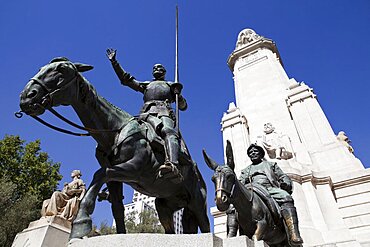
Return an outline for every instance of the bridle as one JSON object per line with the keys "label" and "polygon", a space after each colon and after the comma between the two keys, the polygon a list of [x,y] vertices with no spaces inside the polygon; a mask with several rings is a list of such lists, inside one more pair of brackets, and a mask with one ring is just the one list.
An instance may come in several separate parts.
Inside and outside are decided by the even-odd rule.
{"label": "bridle", "polygon": [[[223,188],[217,188],[215,191],[215,195],[220,191],[225,193],[229,198],[231,198],[233,194],[235,186],[235,183],[234,183],[230,190]],[[222,180],[224,179],[222,178],[219,179],[221,180],[219,184],[223,185],[224,184]]]}
{"label": "bridle", "polygon": [[[94,129],[82,126],[77,124],[61,115],[57,111],[52,108],[52,102],[53,96],[56,92],[61,91],[68,87],[71,83],[77,81],[79,76],[76,67],[72,64],[74,68],[75,76],[71,80],[66,82],[65,84],[58,88],[53,91],[49,90],[45,85],[43,81],[35,77],[31,78],[32,84],[36,84],[40,86],[43,90],[47,92],[45,96],[41,99],[41,103],[34,103],[34,106],[37,106],[49,111],[58,118],[64,122],[78,129],[83,130],[88,132],[84,133],[79,133],[64,129],[53,125],[49,123],[37,116],[30,116],[42,124],[54,130],[67,134],[77,136],[91,136],[91,134],[94,134],[108,132],[117,132],[121,131],[122,127],[118,129],[109,130],[105,129]],[[14,114],[18,118],[23,118],[23,111],[19,111]]]}

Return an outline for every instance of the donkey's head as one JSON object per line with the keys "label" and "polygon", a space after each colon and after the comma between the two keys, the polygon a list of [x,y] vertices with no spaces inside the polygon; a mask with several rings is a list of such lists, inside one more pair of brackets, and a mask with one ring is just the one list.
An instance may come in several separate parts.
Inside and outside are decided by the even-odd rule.
{"label": "donkey's head", "polygon": [[215,202],[217,207],[219,211],[224,211],[228,209],[230,204],[230,197],[237,178],[234,171],[235,166],[233,157],[233,153],[231,143],[227,141],[226,151],[227,163],[226,165],[219,165],[206,154],[205,150],[203,150],[203,155],[206,163],[214,172],[213,177],[212,175],[212,180],[215,186]]}

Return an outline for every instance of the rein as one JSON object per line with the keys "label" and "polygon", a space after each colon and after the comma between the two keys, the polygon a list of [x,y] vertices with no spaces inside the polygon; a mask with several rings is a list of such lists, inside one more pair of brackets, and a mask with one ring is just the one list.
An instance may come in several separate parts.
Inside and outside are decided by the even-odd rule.
{"label": "rein", "polygon": [[[224,178],[221,176],[218,177],[220,177],[220,181],[219,183],[221,186],[215,190],[215,194],[220,191],[226,193],[228,197],[230,197],[231,198],[233,194],[235,187],[235,185],[236,181],[234,181],[234,183],[231,188],[230,190],[224,188],[223,183],[224,185]],[[221,173],[219,174],[221,175]],[[236,179],[236,177],[234,178]]]}
{"label": "rein", "polygon": [[215,190],[215,194],[217,194],[218,191],[224,192],[231,198],[233,195],[234,190],[235,186],[235,184],[234,184],[231,189],[230,191],[223,188],[219,188]]}
{"label": "rein", "polygon": [[[77,80],[77,74],[73,79],[68,82],[61,87],[52,92],[51,92],[45,87],[43,81],[39,80],[41,79],[33,78],[31,80],[40,86],[48,93],[41,99],[42,104],[36,103],[34,104],[41,107],[45,110],[49,110],[52,114],[64,122],[78,129],[83,130],[88,132],[84,133],[80,133],[74,132],[55,126],[36,116],[30,116],[37,121],[46,126],[50,128],[59,132],[71,135],[78,136],[91,136],[91,134],[103,133],[107,133],[118,132],[122,130],[122,127],[117,129],[110,130],[106,129],[95,129],[82,126],[68,119],[60,114],[55,110],[50,105],[52,101],[52,96],[56,91],[60,91],[64,89],[71,83],[75,80]],[[19,111],[15,113],[15,117],[19,118],[23,117],[23,111]]]}

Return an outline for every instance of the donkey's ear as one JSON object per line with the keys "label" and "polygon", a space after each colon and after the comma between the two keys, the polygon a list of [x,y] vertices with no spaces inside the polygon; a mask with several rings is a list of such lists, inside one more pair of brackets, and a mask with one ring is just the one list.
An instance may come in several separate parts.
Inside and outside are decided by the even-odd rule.
{"label": "donkey's ear", "polygon": [[227,140],[226,151],[226,155],[227,165],[233,170],[235,169],[235,165],[234,161],[233,152],[232,146],[229,140]]}
{"label": "donkey's ear", "polygon": [[88,71],[93,69],[93,66],[85,64],[78,63],[74,63],[74,64],[79,72],[83,72]]}
{"label": "donkey's ear", "polygon": [[216,170],[216,169],[218,166],[218,164],[208,156],[205,150],[203,148],[203,156],[205,161],[209,168],[213,169],[211,170]]}

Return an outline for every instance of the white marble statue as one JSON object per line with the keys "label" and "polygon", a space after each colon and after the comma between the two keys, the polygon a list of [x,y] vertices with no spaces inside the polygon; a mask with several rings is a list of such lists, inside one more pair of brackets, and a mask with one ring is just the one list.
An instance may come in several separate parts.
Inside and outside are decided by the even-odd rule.
{"label": "white marble statue", "polygon": [[266,151],[267,154],[270,159],[277,159],[282,160],[280,159],[287,160],[293,158],[293,151],[291,150],[290,139],[287,135],[280,133],[279,133],[275,131],[275,127],[270,123],[266,123],[265,125],[264,123],[264,133],[262,136],[262,145]]}
{"label": "white marble statue", "polygon": [[86,190],[85,184],[81,178],[80,180],[81,174],[80,170],[75,170],[71,172],[72,182],[64,184],[64,188],[60,191],[55,191],[51,197],[51,198],[44,201],[41,211],[41,215],[44,217],[49,216],[58,216],[67,220],[72,221],[78,210],[79,204],[85,194]]}

